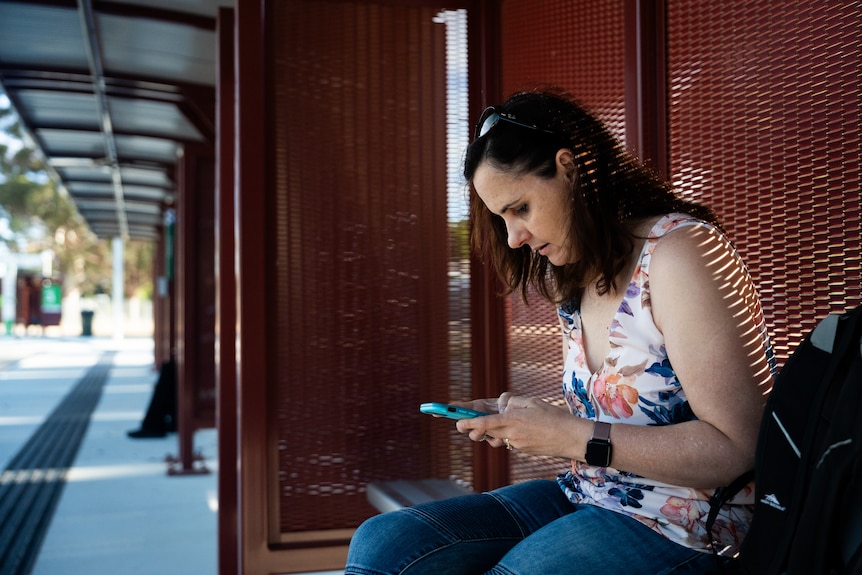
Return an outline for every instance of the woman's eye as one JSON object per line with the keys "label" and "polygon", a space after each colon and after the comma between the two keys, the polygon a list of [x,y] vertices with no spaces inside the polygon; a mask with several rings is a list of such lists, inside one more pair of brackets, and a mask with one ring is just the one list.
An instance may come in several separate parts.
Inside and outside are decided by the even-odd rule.
{"label": "woman's eye", "polygon": [[516,213],[521,214],[527,213],[528,209],[528,208],[527,204],[522,205],[516,209]]}

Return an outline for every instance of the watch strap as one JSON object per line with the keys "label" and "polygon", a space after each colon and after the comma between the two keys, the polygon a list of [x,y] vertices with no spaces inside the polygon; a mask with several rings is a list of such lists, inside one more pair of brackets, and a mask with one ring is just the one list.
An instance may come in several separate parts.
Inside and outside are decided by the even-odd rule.
{"label": "watch strap", "polygon": [[610,438],[611,424],[606,422],[596,421],[594,425],[593,432],[591,440],[595,441],[610,442]]}

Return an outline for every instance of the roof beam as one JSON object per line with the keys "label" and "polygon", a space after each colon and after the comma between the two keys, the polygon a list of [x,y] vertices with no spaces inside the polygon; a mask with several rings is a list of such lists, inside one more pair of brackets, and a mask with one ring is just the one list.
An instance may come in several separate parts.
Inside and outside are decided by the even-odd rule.
{"label": "roof beam", "polygon": [[129,229],[125,209],[124,193],[113,126],[106,91],[106,84],[100,44],[91,0],[78,0],[78,6],[85,46],[91,74],[93,78],[93,90],[96,98],[102,133],[105,141],[106,155],[110,168],[116,205],[116,212],[120,236],[127,241],[129,237]]}

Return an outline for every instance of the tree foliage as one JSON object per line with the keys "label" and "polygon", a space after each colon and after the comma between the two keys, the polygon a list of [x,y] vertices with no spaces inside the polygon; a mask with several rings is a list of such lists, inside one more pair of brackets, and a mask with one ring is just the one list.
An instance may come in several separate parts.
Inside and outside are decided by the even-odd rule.
{"label": "tree foliage", "polygon": [[[0,143],[0,219],[5,214],[12,237],[0,237],[12,252],[33,253],[49,250],[54,251],[56,268],[63,279],[66,290],[77,289],[85,296],[100,293],[110,293],[112,282],[111,248],[107,240],[98,238],[91,232],[70,198],[60,191],[48,174],[43,157],[34,149],[26,145],[22,138],[22,130],[10,107],[0,106],[0,129],[14,145]],[[153,247],[150,242],[128,241],[125,245],[125,296],[152,294],[152,279]]]}

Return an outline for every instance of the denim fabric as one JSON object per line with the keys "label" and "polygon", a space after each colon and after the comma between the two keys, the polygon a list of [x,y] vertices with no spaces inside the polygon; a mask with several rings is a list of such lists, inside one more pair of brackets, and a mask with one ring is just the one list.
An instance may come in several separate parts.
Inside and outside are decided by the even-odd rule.
{"label": "denim fabric", "polygon": [[630,517],[589,505],[572,505],[554,481],[530,481],[489,492],[425,504],[373,517],[361,525],[351,541],[345,575],[489,574],[496,575],[624,573],[628,575],[703,574],[716,567],[713,556],[677,545]]}

